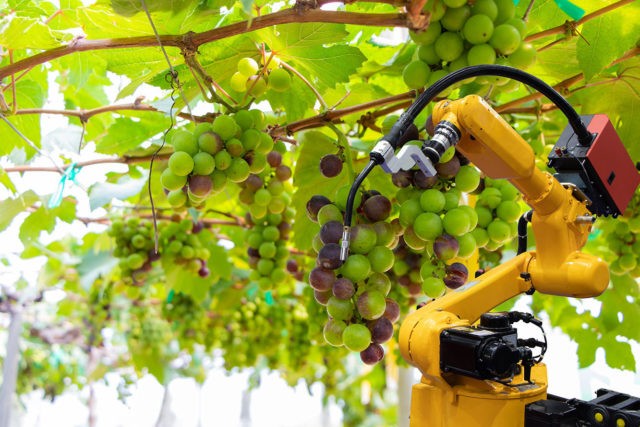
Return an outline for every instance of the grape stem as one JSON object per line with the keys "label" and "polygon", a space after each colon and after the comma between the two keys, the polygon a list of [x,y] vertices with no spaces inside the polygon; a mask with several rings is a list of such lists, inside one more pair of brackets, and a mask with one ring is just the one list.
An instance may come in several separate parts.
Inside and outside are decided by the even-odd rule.
{"label": "grape stem", "polygon": [[328,110],[328,106],[321,95],[313,85],[293,67],[281,60],[280,64],[285,68],[290,71],[304,82],[313,92],[323,108],[323,110]]}
{"label": "grape stem", "polygon": [[345,161],[347,169],[349,176],[349,182],[351,182],[355,179],[355,175],[351,150],[348,140],[344,134],[335,124],[331,123],[327,123],[327,126],[336,134],[337,140],[338,145],[342,148],[343,153],[345,153]]}

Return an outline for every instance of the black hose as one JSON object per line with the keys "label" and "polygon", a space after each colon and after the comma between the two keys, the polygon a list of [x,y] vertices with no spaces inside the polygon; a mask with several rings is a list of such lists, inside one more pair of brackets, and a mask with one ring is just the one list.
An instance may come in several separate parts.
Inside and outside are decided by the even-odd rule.
{"label": "black hose", "polygon": [[344,224],[346,227],[350,227],[352,222],[352,215],[353,207],[357,193],[359,187],[366,177],[377,164],[379,163],[372,159],[365,167],[360,173],[355,180],[352,186],[348,195],[346,207],[345,220]]}
{"label": "black hose", "polygon": [[461,81],[472,77],[483,76],[495,76],[506,77],[526,84],[544,95],[564,113],[578,138],[580,144],[587,146],[591,144],[593,137],[584,124],[575,109],[553,88],[537,77],[515,68],[499,65],[478,65],[463,68],[453,72],[442,78],[426,89],[416,100],[400,117],[389,132],[383,139],[390,143],[395,149],[400,138],[424,107],[434,99],[440,92]]}
{"label": "black hose", "polygon": [[529,222],[531,222],[533,211],[531,210],[522,214],[518,221],[517,232],[518,230],[518,245],[517,256],[527,251],[528,245],[528,237],[527,226]]}

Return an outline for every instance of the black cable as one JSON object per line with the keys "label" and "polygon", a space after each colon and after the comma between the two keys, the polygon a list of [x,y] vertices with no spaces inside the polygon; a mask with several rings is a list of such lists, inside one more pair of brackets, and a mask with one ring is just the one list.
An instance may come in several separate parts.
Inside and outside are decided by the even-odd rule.
{"label": "black cable", "polygon": [[373,157],[356,178],[350,189],[347,200],[345,216],[342,248],[346,248],[341,251],[341,260],[345,261],[348,254],[349,232],[352,222],[353,207],[358,189],[364,180],[373,169],[380,162],[375,159]]}
{"label": "black cable", "polygon": [[544,95],[564,113],[578,138],[580,144],[588,146],[592,141],[593,137],[584,124],[578,114],[568,102],[553,88],[537,77],[515,68],[499,65],[479,65],[462,68],[440,79],[424,91],[408,109],[403,113],[387,135],[383,139],[389,142],[395,149],[400,138],[422,109],[436,97],[440,92],[461,81],[472,77],[483,76],[495,76],[506,77],[518,81],[531,87]]}
{"label": "black cable", "polygon": [[348,195],[346,207],[345,220],[345,225],[350,227],[352,220],[352,215],[353,207],[357,193],[359,187],[366,177],[371,171],[378,164],[375,160],[371,160],[360,173],[355,180],[352,186]]}
{"label": "black cable", "polygon": [[527,251],[528,243],[527,223],[531,222],[533,211],[531,210],[522,214],[518,221],[517,229],[518,233],[518,245],[517,256]]}

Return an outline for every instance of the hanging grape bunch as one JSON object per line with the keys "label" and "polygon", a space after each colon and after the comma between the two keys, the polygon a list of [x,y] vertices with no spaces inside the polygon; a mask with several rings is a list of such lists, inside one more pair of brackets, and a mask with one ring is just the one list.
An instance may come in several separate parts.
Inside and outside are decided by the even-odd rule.
{"label": "hanging grape bunch", "polygon": [[279,68],[280,63],[277,58],[272,57],[266,61],[267,70],[261,76],[259,64],[252,58],[246,57],[239,60],[237,66],[237,70],[232,76],[230,80],[230,86],[234,91],[242,93],[248,92],[248,94],[256,98],[260,97],[269,89],[279,92],[284,92],[288,90],[291,84],[291,77],[288,71],[283,68]]}
{"label": "hanging grape bunch", "polygon": [[[408,87],[416,89],[431,85],[441,78],[452,72],[467,66],[486,64],[496,64],[525,69],[534,64],[536,57],[536,51],[531,45],[522,43],[527,31],[525,21],[515,16],[515,7],[512,0],[480,0],[467,4],[467,0],[436,0],[428,2],[424,10],[431,13],[429,28],[419,33],[410,32],[411,39],[418,44],[417,57],[404,68],[403,78]],[[476,82],[497,86],[499,91],[510,92],[520,87],[518,82],[501,77],[477,77]],[[445,96],[453,89],[449,89],[441,95]]]}
{"label": "hanging grape bunch", "polygon": [[167,199],[170,205],[176,209],[186,206],[199,206],[210,196],[216,194],[224,189],[228,182],[240,183],[247,179],[250,174],[262,172],[267,165],[266,155],[273,149],[273,141],[269,134],[261,131],[265,124],[263,112],[257,110],[240,110],[234,116],[224,115],[217,116],[212,123],[199,123],[192,133],[184,129],[176,131],[172,136],[171,140],[174,150],[168,161],[168,168],[163,171],[161,177],[162,186],[168,191]]}
{"label": "hanging grape bunch", "polygon": [[630,274],[630,276],[636,279],[640,277],[640,191],[637,191],[624,213],[624,215],[615,219],[611,218],[599,218],[597,224],[598,229],[601,231],[594,243],[597,247],[596,254],[602,256],[609,265],[611,273],[618,275]]}
{"label": "hanging grape bunch", "polygon": [[290,223],[294,215],[294,211],[288,207],[291,202],[291,187],[289,181],[292,174],[291,169],[282,163],[283,156],[280,151],[275,150],[268,153],[267,157],[268,167],[260,174],[256,175],[252,174],[243,184],[243,188],[239,196],[241,202],[248,205],[249,211],[245,217],[248,228],[246,234],[246,240],[248,245],[249,265],[253,269],[249,278],[258,284],[261,290],[270,290],[276,285],[285,281],[288,276],[285,271],[289,254],[286,244],[291,228]]}
{"label": "hanging grape bunch", "polygon": [[358,193],[354,204],[355,222],[351,230],[350,253],[343,265],[340,259],[340,244],[343,228],[342,222],[350,186],[344,186],[337,191],[335,204],[323,196],[313,196],[307,203],[307,214],[311,220],[320,223],[321,229],[312,242],[317,255],[317,266],[309,273],[309,282],[319,303],[326,306],[330,320],[324,325],[324,339],[333,346],[344,346],[350,350],[360,352],[361,359],[368,364],[375,364],[383,358],[384,351],[380,344],[389,340],[393,334],[392,320],[397,320],[396,316],[386,308],[395,304],[386,298],[391,288],[391,282],[384,273],[393,267],[394,257],[392,248],[399,242],[393,228],[387,220],[391,212],[391,202],[384,196],[374,191]]}
{"label": "hanging grape bunch", "polygon": [[203,225],[200,221],[195,223],[189,219],[183,219],[177,222],[173,221],[165,225],[160,232],[160,237],[162,244],[161,249],[162,253],[172,258],[175,263],[183,266],[186,270],[197,274],[201,277],[205,278],[209,276],[210,272],[207,266],[207,261],[210,256],[210,252],[207,248],[203,246],[201,240],[196,236],[203,231]]}
{"label": "hanging grape bunch", "polygon": [[115,239],[115,247],[112,254],[119,259],[119,264],[122,280],[128,284],[133,284],[143,281],[152,267],[152,262],[159,259],[160,255],[155,253],[154,242],[154,234],[153,223],[149,220],[141,220],[136,217],[131,217],[125,220],[118,218],[114,218],[107,233]]}
{"label": "hanging grape bunch", "polygon": [[261,297],[250,301],[243,300],[231,317],[231,321],[221,327],[226,329],[226,333],[221,334],[219,338],[219,346],[224,352],[225,368],[229,370],[233,368],[255,367],[259,357],[269,357],[275,355],[278,349],[278,345],[281,341],[282,332],[286,329],[286,317],[292,313],[275,304],[269,305]]}
{"label": "hanging grape bunch", "polygon": [[194,301],[192,297],[183,293],[179,292],[172,295],[171,299],[164,302],[162,309],[162,313],[167,322],[172,325],[172,329],[182,349],[191,349],[196,344],[203,345],[208,351],[214,343],[213,326],[212,322],[203,306]]}

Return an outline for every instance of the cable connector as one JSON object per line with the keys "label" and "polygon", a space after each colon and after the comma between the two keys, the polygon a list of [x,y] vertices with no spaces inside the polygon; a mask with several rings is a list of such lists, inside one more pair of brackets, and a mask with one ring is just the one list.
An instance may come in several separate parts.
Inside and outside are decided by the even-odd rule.
{"label": "cable connector", "polygon": [[432,162],[422,151],[418,146],[412,144],[406,145],[396,155],[391,143],[383,139],[377,143],[370,154],[371,160],[380,164],[383,170],[388,173],[396,173],[402,170],[408,170],[417,165],[427,177],[433,176],[437,173]]}
{"label": "cable connector", "polygon": [[342,240],[341,244],[340,259],[343,262],[345,262],[348,256],[349,251],[350,239],[350,227],[345,226],[343,229]]}

